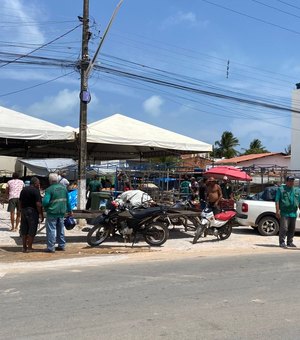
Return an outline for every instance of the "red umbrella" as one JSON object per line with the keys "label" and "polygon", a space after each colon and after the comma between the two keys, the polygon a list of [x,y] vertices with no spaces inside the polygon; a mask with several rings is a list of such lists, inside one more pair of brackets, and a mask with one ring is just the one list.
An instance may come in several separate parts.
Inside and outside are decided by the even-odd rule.
{"label": "red umbrella", "polygon": [[204,176],[208,177],[210,176],[219,179],[223,179],[224,175],[225,176],[230,180],[251,181],[253,179],[246,172],[232,166],[218,166],[210,169],[204,173]]}

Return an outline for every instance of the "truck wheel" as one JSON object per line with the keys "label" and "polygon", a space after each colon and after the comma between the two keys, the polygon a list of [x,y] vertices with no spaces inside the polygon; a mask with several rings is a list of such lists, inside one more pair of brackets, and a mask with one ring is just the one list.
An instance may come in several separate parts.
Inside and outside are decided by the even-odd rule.
{"label": "truck wheel", "polygon": [[272,236],[277,235],[277,234],[279,230],[279,224],[278,220],[274,217],[270,216],[266,216],[262,218],[261,218],[258,223],[258,229],[259,233],[263,236]]}

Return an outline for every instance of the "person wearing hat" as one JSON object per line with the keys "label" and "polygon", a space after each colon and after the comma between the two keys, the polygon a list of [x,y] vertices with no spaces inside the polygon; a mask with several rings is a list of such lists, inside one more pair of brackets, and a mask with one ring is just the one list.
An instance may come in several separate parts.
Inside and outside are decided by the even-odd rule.
{"label": "person wearing hat", "polygon": [[191,196],[192,200],[197,199],[199,199],[199,184],[195,177],[191,177],[191,186],[190,188],[191,192]]}
{"label": "person wearing hat", "polygon": [[223,179],[223,181],[220,186],[222,191],[222,195],[224,199],[233,199],[233,192],[232,187],[229,180],[227,176],[224,176]]}
{"label": "person wearing hat", "polygon": [[222,198],[222,191],[220,186],[217,182],[213,177],[210,177],[206,182],[206,200],[208,207],[212,209],[214,214],[218,213],[220,210],[219,204]]}
{"label": "person wearing hat", "polygon": [[[297,247],[293,242],[295,231],[297,212],[300,202],[300,193],[299,188],[294,188],[294,182],[295,178],[292,176],[286,176],[286,183],[277,188],[275,199],[276,213],[276,217],[280,220],[279,233],[279,246],[282,248],[293,247]],[[284,242],[287,238],[287,243]]]}

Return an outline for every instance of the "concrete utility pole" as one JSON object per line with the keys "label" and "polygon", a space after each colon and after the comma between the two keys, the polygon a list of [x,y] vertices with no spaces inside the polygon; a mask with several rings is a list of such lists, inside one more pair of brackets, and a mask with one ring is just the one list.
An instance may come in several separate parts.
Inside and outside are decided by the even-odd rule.
{"label": "concrete utility pole", "polygon": [[78,175],[78,210],[85,210],[86,196],[86,176],[87,154],[87,104],[90,102],[91,98],[88,88],[88,78],[92,70],[99,52],[107,34],[116,15],[123,1],[124,0],[120,0],[111,18],[93,58],[90,62],[88,51],[88,44],[90,36],[89,27],[89,0],[84,0],[83,7],[83,17],[78,18],[83,22],[82,39],[82,56],[80,64],[81,76],[80,106],[79,142],[79,161],[78,168],[79,166]]}
{"label": "concrete utility pole", "polygon": [[78,185],[78,209],[85,209],[86,196],[86,181],[87,137],[87,105],[90,100],[90,95],[88,91],[88,78],[87,69],[90,61],[88,51],[88,44],[90,35],[89,30],[89,0],[84,0],[83,5],[83,17],[79,19],[83,22],[82,37],[82,56],[80,64],[81,76],[80,106],[79,138],[79,144]]}

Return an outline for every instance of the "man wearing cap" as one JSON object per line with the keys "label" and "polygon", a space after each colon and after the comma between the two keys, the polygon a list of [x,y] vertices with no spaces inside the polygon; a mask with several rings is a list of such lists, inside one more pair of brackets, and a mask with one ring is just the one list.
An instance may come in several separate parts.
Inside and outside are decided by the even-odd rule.
{"label": "man wearing cap", "polygon": [[[279,246],[282,248],[293,247],[297,246],[293,243],[293,239],[295,232],[297,213],[300,201],[300,193],[299,188],[294,188],[294,182],[295,178],[292,176],[287,176],[286,183],[280,186],[277,190],[275,199],[276,213],[276,217],[280,220],[279,235]],[[287,237],[287,243],[284,242]]]}

